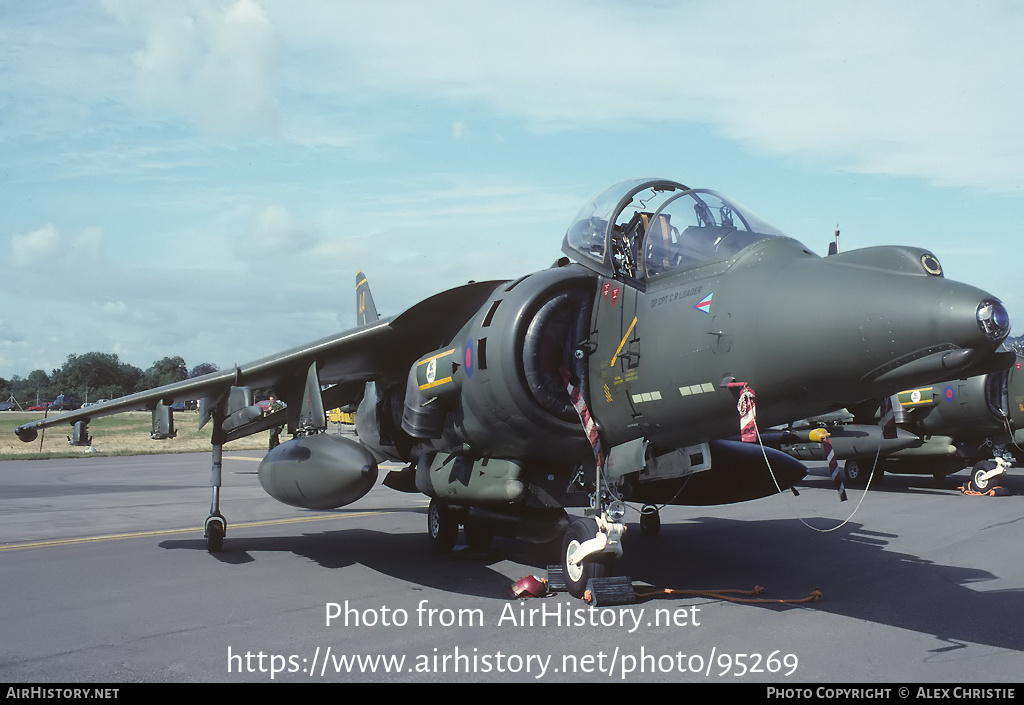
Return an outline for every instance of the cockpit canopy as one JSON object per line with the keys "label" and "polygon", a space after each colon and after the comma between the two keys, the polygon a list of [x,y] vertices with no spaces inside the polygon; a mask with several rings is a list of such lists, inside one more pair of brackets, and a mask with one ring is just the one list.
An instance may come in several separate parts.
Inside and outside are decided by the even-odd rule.
{"label": "cockpit canopy", "polygon": [[769,237],[784,236],[781,232],[737,204],[710,190],[689,188],[677,182],[657,179],[639,179],[620,183],[599,194],[580,211],[564,238],[562,252],[604,276],[626,279],[645,280],[665,273],[731,257],[750,244]]}

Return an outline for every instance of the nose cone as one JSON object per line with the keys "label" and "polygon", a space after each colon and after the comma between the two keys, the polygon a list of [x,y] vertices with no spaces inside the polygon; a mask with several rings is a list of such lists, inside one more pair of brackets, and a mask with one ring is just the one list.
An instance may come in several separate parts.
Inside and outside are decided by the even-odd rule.
{"label": "nose cone", "polygon": [[[995,352],[1010,330],[1010,319],[1000,300],[979,288],[944,278],[934,256],[925,250],[901,247],[881,247],[856,250],[823,258],[806,259],[789,268],[785,276],[767,284],[757,304],[760,341],[774,341],[777,361],[783,358],[791,370],[797,361],[805,363],[785,380],[788,386],[779,388],[791,401],[802,395],[809,401],[832,396],[831,404],[844,405],[897,392],[905,388],[1002,369],[1012,364],[1012,354]],[[807,321],[808,301],[816,303],[814,326]]]}
{"label": "nose cone", "polygon": [[879,310],[878,319],[883,322],[887,335],[878,330],[864,336],[865,353],[879,364],[861,377],[861,387],[874,395],[888,394],[910,386],[969,376],[1004,368],[1010,361],[995,351],[1010,331],[1009,316],[1001,302],[986,292],[962,283],[943,279],[918,281],[901,279],[890,283],[878,292],[865,296]]}
{"label": "nose cone", "polygon": [[[933,281],[939,285],[934,305],[929,308],[927,298],[921,300],[926,287],[905,287],[902,296],[920,299],[916,305],[908,301],[907,306],[894,307],[893,314],[908,319],[912,318],[915,311],[932,318],[934,330],[928,333],[943,338],[957,347],[985,352],[994,351],[1010,332],[1010,317],[1001,301],[987,292],[959,282],[940,278]],[[911,321],[903,320],[902,326],[914,327]],[[914,291],[918,288],[922,289],[921,294]],[[934,284],[926,279],[925,284]]]}

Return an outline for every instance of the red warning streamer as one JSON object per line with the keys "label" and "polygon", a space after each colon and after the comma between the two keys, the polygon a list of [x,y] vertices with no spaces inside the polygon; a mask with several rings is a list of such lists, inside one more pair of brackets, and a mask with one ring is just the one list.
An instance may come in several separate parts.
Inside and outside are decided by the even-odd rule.
{"label": "red warning streamer", "polygon": [[571,401],[579,416],[585,432],[592,447],[597,465],[599,469],[603,467],[604,461],[598,430],[580,390],[573,382],[569,371],[563,367],[559,369]]}
{"label": "red warning streamer", "polygon": [[726,385],[731,388],[740,388],[737,409],[740,415],[740,424],[741,440],[745,442],[757,442],[755,395],[754,391],[747,383],[739,382],[733,382]]}
{"label": "red warning streamer", "polygon": [[839,465],[834,453],[832,445],[827,437],[822,440],[823,448],[833,482],[839,494],[841,501],[847,501],[847,497],[842,479],[842,475],[839,471]]}

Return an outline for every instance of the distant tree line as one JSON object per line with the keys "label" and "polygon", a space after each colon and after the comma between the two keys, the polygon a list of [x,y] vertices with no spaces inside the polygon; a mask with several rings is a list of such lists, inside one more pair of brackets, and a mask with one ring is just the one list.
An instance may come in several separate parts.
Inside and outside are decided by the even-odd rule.
{"label": "distant tree line", "polygon": [[[80,402],[114,398],[217,371],[219,367],[211,363],[202,363],[189,370],[180,356],[166,357],[157,361],[145,371],[129,364],[120,362],[116,354],[92,352],[81,355],[70,354],[64,365],[48,374],[39,368],[24,378],[16,375],[10,380],[0,377],[0,403],[12,396],[26,406],[41,401],[50,401],[62,393],[73,396]],[[1024,335],[1005,340],[1006,347],[1024,356]]]}
{"label": "distant tree line", "polygon": [[73,396],[80,402],[114,398],[217,371],[219,368],[211,363],[202,363],[189,370],[181,356],[167,357],[157,361],[146,370],[121,362],[116,354],[91,352],[81,355],[69,354],[64,365],[48,374],[43,369],[34,370],[25,378],[16,375],[10,380],[0,377],[0,401],[5,401],[12,396],[25,406],[44,401],[50,401],[60,394]]}

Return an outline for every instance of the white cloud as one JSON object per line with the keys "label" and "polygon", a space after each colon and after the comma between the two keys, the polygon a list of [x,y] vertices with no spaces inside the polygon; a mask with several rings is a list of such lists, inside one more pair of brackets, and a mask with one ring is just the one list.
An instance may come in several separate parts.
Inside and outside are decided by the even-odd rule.
{"label": "white cloud", "polygon": [[[364,144],[369,134],[405,129],[387,107],[414,104],[420,113],[443,104],[473,116],[474,127],[488,119],[517,120],[544,130],[651,125],[652,150],[660,132],[697,122],[758,152],[795,157],[827,168],[921,177],[938,184],[1015,190],[1024,178],[1024,137],[1017,125],[1024,103],[1016,68],[1024,64],[1024,7],[1014,3],[789,1],[758,3],[741,0],[704,3],[519,2],[505,5],[464,0],[348,2],[317,0],[195,0],[141,4],[128,0],[103,0],[103,6],[120,24],[85,11],[85,32],[62,11],[51,9],[45,20],[54,29],[42,51],[25,40],[33,25],[17,13],[14,29],[0,37],[12,44],[13,93],[9,107],[41,123],[94,112],[124,117],[125,86],[133,83],[157,118],[183,119],[214,136],[284,135],[292,144],[350,146]],[[449,122],[454,137],[465,134],[466,120]]]}
{"label": "white cloud", "polygon": [[93,304],[93,310],[100,315],[107,318],[123,318],[128,311],[127,305],[122,301],[107,301],[103,302],[98,302]]}
{"label": "white cloud", "polygon": [[[581,2],[495,4],[463,1],[179,0],[169,3],[104,0],[105,13],[86,3],[32,3],[12,9],[0,27],[0,65],[12,69],[0,92],[0,144],[9,172],[5,201],[11,270],[3,286],[9,298],[56,268],[93,260],[87,291],[32,290],[33,315],[47,303],[60,307],[61,355],[98,345],[76,322],[99,318],[111,338],[155,360],[151,329],[204,351],[229,340],[230,351],[213,359],[225,365],[242,345],[242,325],[268,350],[318,334],[332,310],[347,323],[352,274],[361,267],[373,282],[381,310],[393,313],[453,282],[516,275],[551,263],[563,228],[590,191],[649,166],[671,164],[676,176],[734,168],[738,152],[783,156],[785,160],[744,160],[784,170],[786,158],[812,166],[797,176],[843,170],[919,177],[940,184],[1011,190],[1024,178],[1024,133],[1016,125],[1024,104],[1017,68],[1024,64],[1024,11],[1013,3],[891,2]],[[975,211],[989,221],[1020,223],[1016,198],[994,200]],[[922,198],[899,211],[876,236],[885,239],[901,217],[926,222]],[[33,340],[46,340],[28,317],[13,322]],[[188,321],[167,302],[168,289],[178,309],[204,309]],[[263,283],[268,275],[281,283],[279,301]],[[745,146],[737,151],[714,135]],[[891,212],[877,202],[867,212]]]}
{"label": "white cloud", "polygon": [[[804,6],[795,22],[793,13],[776,13],[778,6],[766,6],[752,18],[776,46],[752,47],[741,42],[739,50],[727,52],[718,78],[738,96],[735,101],[720,93],[712,97],[712,112],[723,134],[773,154],[794,155],[820,163],[833,162],[854,171],[923,177],[941,185],[967,185],[997,189],[1015,189],[1024,173],[1024,145],[1014,117],[1024,109],[1024,93],[1007,78],[1007,70],[1024,62],[1024,46],[1016,39],[1024,28],[1024,13],[1010,4],[944,5],[901,3],[844,5],[831,3]],[[752,36],[756,26],[747,23],[742,34]]]}
{"label": "white cloud", "polygon": [[236,241],[235,250],[238,258],[263,262],[276,259],[287,258],[307,252],[319,242],[315,226],[299,221],[285,208],[279,205],[269,205],[257,215],[251,228]]}
{"label": "white cloud", "polygon": [[289,47],[301,47],[302,60],[319,66],[316,76],[289,74],[288,83],[300,90],[402,98],[487,108],[493,116],[514,117],[541,129],[612,128],[644,122],[652,124],[652,150],[658,147],[657,133],[685,123],[701,123],[760,152],[793,157],[854,171],[922,177],[939,184],[1015,190],[1024,178],[1024,136],[1017,117],[1024,113],[1024,92],[1015,74],[1024,61],[1024,8],[1011,3],[911,2],[776,2],[658,3],[526,2],[504,5],[447,0],[336,4],[319,0],[268,2],[269,13]]}
{"label": "white cloud", "polygon": [[193,122],[206,132],[218,136],[274,132],[279,126],[278,104],[274,96],[278,41],[275,31],[259,4],[253,0],[239,0],[229,3],[188,2],[139,5],[119,0],[108,0],[104,3],[119,19],[139,28],[145,36],[145,47],[135,55],[139,85],[143,96],[154,108],[178,114]]}
{"label": "white cloud", "polygon": [[96,259],[100,252],[103,241],[103,233],[101,228],[97,227],[87,227],[70,244],[68,255],[76,260],[92,261]]}
{"label": "white cloud", "polygon": [[55,226],[49,224],[41,228],[22,235],[13,235],[11,239],[12,256],[14,264],[19,267],[26,267],[41,263],[59,255],[61,239]]}
{"label": "white cloud", "polygon": [[99,253],[102,242],[102,230],[95,227],[87,227],[77,236],[69,239],[64,237],[52,223],[25,234],[16,234],[11,237],[11,250],[12,260],[17,267],[24,269],[39,267],[63,268],[82,263],[87,263],[95,261]]}

